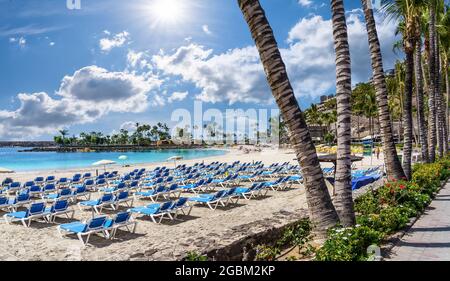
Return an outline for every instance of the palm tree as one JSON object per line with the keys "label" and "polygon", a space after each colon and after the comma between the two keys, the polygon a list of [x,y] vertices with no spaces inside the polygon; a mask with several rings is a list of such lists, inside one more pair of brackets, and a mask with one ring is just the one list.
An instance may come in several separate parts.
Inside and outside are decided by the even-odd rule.
{"label": "palm tree", "polygon": [[414,59],[416,44],[420,37],[420,18],[424,5],[424,0],[390,0],[385,3],[384,8],[389,17],[400,21],[398,31],[402,33],[403,42],[402,43],[403,49],[406,55],[405,66],[405,88],[403,100],[404,136],[403,159],[403,168],[407,179],[411,179],[412,172],[411,169],[412,153],[413,131],[412,105],[413,85]]}
{"label": "palm tree", "polygon": [[415,66],[415,84],[417,105],[418,125],[420,142],[421,146],[421,156],[423,162],[428,163],[429,161],[428,142],[428,138],[427,134],[428,130],[426,121],[425,117],[424,100],[424,81],[422,69],[422,41],[420,37],[416,42],[414,68]]}
{"label": "palm tree", "polygon": [[[450,107],[448,105],[450,101],[450,83],[449,79],[450,73],[450,6],[445,6],[445,13],[442,17],[439,30],[441,48],[442,70],[442,74],[445,80],[446,96],[445,102],[446,106],[446,121],[450,115],[449,109]],[[447,135],[449,131],[449,123],[447,120],[445,126],[447,130]],[[444,143],[445,146],[448,142],[448,138]]]}
{"label": "palm tree", "polygon": [[61,129],[63,130],[59,130],[57,131],[61,134],[62,140],[62,144],[64,147],[65,143],[65,139],[67,138],[64,138],[68,135],[69,131],[66,129]]}
{"label": "palm tree", "polygon": [[387,90],[383,67],[381,51],[374,17],[372,7],[371,0],[361,0],[362,2],[365,18],[372,63],[373,75],[373,82],[376,89],[376,97],[378,105],[379,120],[383,143],[384,159],[388,178],[399,180],[405,177],[403,169],[397,155],[395,144],[392,132],[392,126],[388,107]]}
{"label": "palm tree", "polygon": [[346,22],[344,5],[343,0],[331,0],[331,6],[333,27],[334,45],[336,56],[336,92],[337,114],[337,126],[336,130],[337,138],[337,157],[335,179],[335,193],[334,204],[340,220],[341,224],[345,226],[351,226],[355,224],[355,215],[353,205],[351,182],[351,120],[351,103],[350,101],[352,92],[351,83],[351,63]]}
{"label": "palm tree", "polygon": [[436,67],[436,4],[437,0],[430,0],[428,5],[429,15],[428,31],[429,35],[429,53],[428,57],[429,71],[429,114],[428,118],[429,122],[428,124],[429,130],[429,161],[434,162],[436,158],[437,130],[436,121],[437,121],[436,114],[436,102],[437,90],[438,88],[436,84],[437,80]]}
{"label": "palm tree", "polygon": [[283,119],[287,124],[288,128],[291,133],[291,142],[295,150],[303,174],[307,201],[311,220],[315,226],[316,233],[321,237],[325,237],[328,229],[335,226],[338,223],[339,219],[326,186],[322,170],[320,166],[315,148],[302,112],[299,106],[287,74],[285,65],[283,61],[276,41],[272,29],[258,0],[237,0],[238,4],[248,25],[257,48],[273,95],[279,107]]}

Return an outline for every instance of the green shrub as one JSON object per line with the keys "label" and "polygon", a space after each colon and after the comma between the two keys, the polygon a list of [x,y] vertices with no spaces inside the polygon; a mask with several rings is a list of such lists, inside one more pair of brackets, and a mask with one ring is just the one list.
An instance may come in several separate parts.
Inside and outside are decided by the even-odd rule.
{"label": "green shrub", "polygon": [[188,252],[186,257],[186,261],[207,261],[207,256],[202,255],[194,251],[189,251],[191,252]]}
{"label": "green shrub", "polygon": [[416,183],[421,188],[421,192],[427,194],[431,196],[439,189],[443,169],[443,165],[439,163],[435,163],[431,164],[420,164],[416,165],[412,177],[412,182]]}
{"label": "green shrub", "polygon": [[258,245],[256,248],[256,260],[259,261],[274,261],[281,253],[281,252],[280,248],[276,247],[272,247],[267,245]]}
{"label": "green shrub", "polygon": [[358,224],[365,226],[380,232],[384,234],[390,234],[396,231],[405,227],[409,220],[410,214],[415,211],[409,207],[402,206],[404,207],[389,207],[381,211],[380,214],[372,214],[360,216],[357,219]]}
{"label": "green shrub", "polygon": [[368,256],[367,252],[367,248],[372,245],[378,245],[383,237],[383,234],[366,226],[357,226],[353,228],[337,228],[330,230],[328,239],[327,239],[322,247],[316,251],[316,260],[321,261],[360,261],[367,260]]}
{"label": "green shrub", "polygon": [[355,202],[354,208],[357,213],[364,215],[375,213],[379,213],[381,209],[379,201],[377,197],[377,193],[375,192],[369,192],[365,194],[356,199]]}
{"label": "green shrub", "polygon": [[282,238],[277,242],[277,246],[283,247],[284,246],[295,246],[302,247],[311,240],[311,235],[312,225],[309,219],[302,219],[293,226],[286,229],[283,234]]}

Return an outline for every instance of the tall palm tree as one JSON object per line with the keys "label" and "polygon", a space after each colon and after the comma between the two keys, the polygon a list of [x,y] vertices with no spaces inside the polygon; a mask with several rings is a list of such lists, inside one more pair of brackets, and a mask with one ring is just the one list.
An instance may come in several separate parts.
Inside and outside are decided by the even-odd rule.
{"label": "tall palm tree", "polygon": [[337,138],[337,157],[335,179],[335,193],[334,204],[340,220],[341,224],[345,226],[351,226],[355,224],[355,215],[353,205],[351,182],[351,114],[352,116],[350,99],[352,93],[351,84],[351,63],[346,22],[344,5],[343,0],[331,0],[331,6],[333,27],[334,45],[336,56],[336,92],[337,114],[337,126],[336,130]]}
{"label": "tall palm tree", "polygon": [[403,108],[404,136],[403,159],[403,168],[407,179],[411,179],[412,172],[411,168],[412,154],[413,130],[412,105],[413,87],[414,59],[416,44],[420,37],[420,33],[418,32],[420,29],[420,18],[424,5],[424,0],[391,0],[385,2],[384,9],[387,13],[389,17],[400,21],[398,31],[402,33],[402,45],[406,56],[405,65],[405,87]]}
{"label": "tall palm tree", "polygon": [[311,220],[315,226],[316,233],[321,237],[325,237],[328,229],[335,226],[338,223],[339,219],[326,186],[322,170],[320,166],[315,148],[302,112],[298,104],[276,41],[271,27],[267,19],[259,0],[237,0],[238,4],[248,25],[258,51],[273,95],[278,105],[283,119],[287,124],[288,128],[291,133],[291,142],[295,150],[297,158],[301,167],[305,182],[306,196]]}
{"label": "tall palm tree", "polygon": [[[449,79],[450,73],[450,6],[446,6],[444,14],[442,18],[439,30],[441,47],[442,71],[442,75],[445,81],[446,94],[445,103],[447,106],[445,107],[446,113],[446,121],[450,115],[449,109],[450,109],[448,105],[450,101],[450,77]],[[445,127],[447,130],[447,135],[449,131],[449,123],[447,120]],[[444,144],[448,144],[448,139],[447,139]]]}
{"label": "tall palm tree", "polygon": [[376,97],[378,105],[379,120],[383,143],[384,159],[386,167],[387,173],[389,179],[395,179],[399,180],[405,177],[403,169],[397,155],[394,139],[392,132],[392,126],[388,107],[387,90],[383,66],[380,46],[372,6],[371,0],[361,0],[366,21],[366,25],[371,56],[373,73],[373,81],[376,91]]}
{"label": "tall palm tree", "polygon": [[68,136],[69,131],[66,129],[61,129],[63,130],[59,130],[57,131],[61,134],[62,140],[62,144],[63,146],[65,145],[65,141],[67,134]]}
{"label": "tall palm tree", "polygon": [[415,69],[415,85],[417,105],[418,125],[419,131],[419,135],[421,147],[421,153],[422,161],[426,163],[430,162],[429,161],[428,142],[428,136],[427,134],[428,130],[426,121],[425,117],[424,98],[424,79],[422,69],[422,41],[420,37],[416,42],[414,65]]}
{"label": "tall palm tree", "polygon": [[436,104],[436,94],[438,87],[436,84],[437,80],[436,67],[436,8],[437,0],[430,0],[428,5],[429,19],[428,27],[429,39],[429,53],[428,57],[429,71],[429,102],[429,114],[428,118],[429,122],[428,124],[429,130],[429,158],[430,162],[434,162],[436,158],[437,132],[436,115],[437,115]]}

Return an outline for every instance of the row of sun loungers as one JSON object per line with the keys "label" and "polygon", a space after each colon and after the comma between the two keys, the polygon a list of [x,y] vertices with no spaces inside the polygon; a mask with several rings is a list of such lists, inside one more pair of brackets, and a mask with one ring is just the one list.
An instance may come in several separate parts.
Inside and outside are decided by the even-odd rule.
{"label": "row of sun loungers", "polygon": [[[55,223],[57,218],[63,215],[72,220],[76,211],[69,206],[74,203],[81,211],[88,210],[92,211],[92,220],[59,225],[58,232],[63,234],[75,234],[83,244],[87,244],[92,234],[101,234],[108,239],[114,239],[117,229],[124,227],[131,232],[135,232],[136,224],[132,217],[137,216],[149,217],[154,223],[161,223],[163,219],[178,220],[178,215],[189,215],[194,205],[204,205],[213,210],[235,204],[241,199],[248,200],[259,197],[266,196],[269,191],[279,191],[291,188],[293,184],[303,184],[303,177],[299,174],[298,166],[289,165],[289,163],[275,164],[266,167],[260,162],[242,164],[237,161],[229,165],[225,163],[214,162],[208,165],[198,163],[192,166],[180,165],[173,169],[158,167],[151,171],[140,168],[121,176],[117,172],[107,173],[94,177],[87,173],[83,175],[77,174],[71,179],[64,178],[57,180],[53,177],[39,177],[34,180],[23,184],[11,182],[0,191],[0,210],[8,212],[3,216],[6,223],[20,222],[25,226],[29,227],[32,221],[42,221],[48,223]],[[377,169],[355,172],[354,176],[375,178]],[[105,208],[116,212],[122,206],[129,209],[112,216],[102,215]],[[152,203],[141,207],[133,207],[133,203],[139,199],[152,201]],[[193,197],[181,197],[182,193],[194,193]],[[335,173],[333,169],[324,169],[325,174]],[[91,195],[98,192],[98,199],[91,200]],[[242,186],[242,182],[251,183],[250,187]],[[359,180],[359,185],[369,182],[366,178],[366,182]],[[156,203],[162,199],[167,202]],[[214,192],[216,188],[222,189]]]}

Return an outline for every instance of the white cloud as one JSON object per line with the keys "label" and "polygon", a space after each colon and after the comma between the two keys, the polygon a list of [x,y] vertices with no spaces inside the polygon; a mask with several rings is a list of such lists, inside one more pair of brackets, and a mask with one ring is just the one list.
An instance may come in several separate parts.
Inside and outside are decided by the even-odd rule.
{"label": "white cloud", "polygon": [[131,121],[127,121],[127,122],[122,123],[120,127],[120,130],[127,130],[128,132],[132,132],[136,131],[136,122]]}
{"label": "white cloud", "polygon": [[[171,53],[167,54],[163,52],[153,57],[154,68],[167,75],[180,77],[182,81],[193,84],[201,91],[197,98],[206,102],[228,102],[232,104],[237,102],[256,103],[269,103],[273,101],[260,60],[258,53],[255,47],[236,48],[220,54],[213,54],[213,50],[194,43],[190,43],[177,49]],[[322,16],[314,15],[300,20],[290,31],[287,38],[288,47],[280,49],[297,97],[303,97],[316,98],[322,95],[333,93],[335,86],[335,57],[334,52],[331,20],[325,20]],[[367,81],[371,76],[370,57],[366,29],[361,10],[347,12],[348,22],[349,40],[352,58],[353,83]],[[397,58],[392,51],[392,45],[397,39],[395,35],[396,23],[383,21],[376,15],[379,37],[382,45],[384,64],[386,69],[393,66]]]}
{"label": "white cloud", "polygon": [[153,57],[154,67],[162,71],[168,75],[180,76],[183,81],[194,83],[197,88],[202,92],[196,97],[206,102],[228,102],[231,104],[238,102],[259,102],[263,100],[270,101],[270,94],[268,87],[258,55],[254,47],[249,47],[241,49],[234,49],[222,54],[216,55],[212,55],[212,50],[206,49],[202,46],[195,44],[191,44],[179,48],[172,55],[161,54]]}
{"label": "white cloud", "polygon": [[19,138],[24,135],[28,138],[49,133],[54,133],[57,129],[75,124],[81,124],[92,122],[105,115],[115,112],[141,112],[160,98],[152,91],[159,89],[160,81],[155,78],[151,79],[145,77],[123,72],[111,72],[96,66],[88,66],[77,71],[71,76],[63,77],[60,88],[56,93],[56,97],[52,97],[45,92],[29,94],[22,93],[17,96],[21,106],[16,111],[0,111],[0,133],[3,138]]}
{"label": "white cloud", "polygon": [[108,52],[112,49],[114,48],[123,46],[129,38],[129,34],[126,30],[120,33],[118,33],[111,37],[111,33],[108,31],[104,31],[105,35],[106,35],[110,36],[100,39],[99,43],[100,49],[104,52]]}
{"label": "white cloud", "polygon": [[55,42],[51,42],[50,41],[49,46],[54,46],[55,44]]}
{"label": "white cloud", "polygon": [[307,7],[311,6],[312,2],[311,0],[298,0],[298,2],[301,6],[306,7]]}
{"label": "white cloud", "polygon": [[168,98],[168,102],[171,103],[175,101],[181,101],[185,99],[188,95],[188,94],[187,90],[186,92],[176,92],[172,93],[172,95]]}
{"label": "white cloud", "polygon": [[209,28],[208,25],[203,25],[202,28],[203,32],[207,34],[207,35],[211,35],[212,33]]}

